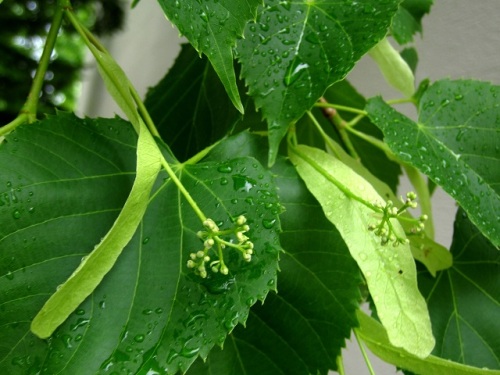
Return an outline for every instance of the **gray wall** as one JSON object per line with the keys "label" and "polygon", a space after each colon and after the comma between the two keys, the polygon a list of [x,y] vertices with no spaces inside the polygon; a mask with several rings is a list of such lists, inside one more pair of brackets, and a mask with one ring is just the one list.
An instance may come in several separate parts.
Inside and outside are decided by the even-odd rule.
{"label": "gray wall", "polygon": [[[416,46],[419,51],[420,60],[417,77],[418,80],[428,77],[432,80],[448,77],[453,78],[473,78],[490,81],[500,85],[500,23],[498,19],[500,15],[500,0],[436,0],[430,15],[424,19],[424,32],[423,39],[417,37]],[[123,33],[106,42],[110,51],[123,68],[141,95],[161,78],[172,63],[179,50],[180,39],[177,32],[165,19],[157,3],[151,0],[142,0],[128,16],[127,25]],[[120,111],[105,92],[90,61],[83,86],[83,93],[79,113],[91,116],[112,116]],[[380,94],[387,98],[398,97],[397,93],[387,87],[377,69],[369,58],[362,59],[348,77],[362,93],[368,96]],[[452,219],[456,209],[453,203],[442,191],[437,191],[434,200],[435,221],[440,224],[437,230],[437,240],[446,246],[450,245],[452,230]],[[368,373],[355,342],[350,342],[345,354],[346,373],[352,375],[364,375]],[[375,358],[373,362],[377,374],[381,375],[397,373],[394,368],[386,365]],[[405,193],[409,188],[405,181],[401,189]]]}

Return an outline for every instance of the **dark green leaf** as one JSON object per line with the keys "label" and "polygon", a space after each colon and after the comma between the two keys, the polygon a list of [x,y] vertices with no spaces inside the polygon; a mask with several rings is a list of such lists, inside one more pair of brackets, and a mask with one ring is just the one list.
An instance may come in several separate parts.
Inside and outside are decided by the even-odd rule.
{"label": "dark green leaf", "polygon": [[261,121],[256,116],[251,99],[244,95],[244,87],[240,87],[246,113],[244,117],[236,110],[225,93],[222,85],[211,65],[206,57],[200,58],[197,52],[187,43],[182,49],[174,65],[165,77],[154,87],[148,93],[145,104],[160,134],[179,160],[183,161],[219,140],[230,132],[237,126],[244,126],[243,121],[250,126]]}
{"label": "dark green leaf", "polygon": [[254,97],[257,108],[262,108],[263,115],[268,121],[270,147],[269,161],[271,165],[276,157],[279,144],[290,124],[296,121],[309,109],[331,84],[343,78],[352,68],[358,59],[385,36],[393,15],[397,10],[398,0],[379,1],[369,0],[355,2],[344,0],[333,3],[324,0],[291,2],[287,1],[269,0],[260,11],[256,22],[248,25],[243,39],[239,42],[237,49],[242,66],[242,74],[249,88],[249,94]]}
{"label": "dark green leaf", "polygon": [[236,44],[236,40],[242,36],[244,28],[247,22],[255,18],[257,7],[261,4],[261,0],[246,0],[242,1],[224,0],[197,1],[193,0],[158,0],[168,18],[177,26],[179,30],[189,41],[196,50],[206,54],[222,82],[232,102],[239,111],[243,113],[243,108],[238,91],[233,64],[233,49]]}
{"label": "dark green leaf", "polygon": [[463,211],[459,210],[456,217],[453,240],[451,251],[454,257],[454,263],[451,268],[438,274],[438,278],[432,278],[425,272],[419,273],[419,281],[420,287],[428,303],[436,342],[436,346],[433,353],[436,356],[472,366],[500,369],[500,342],[498,333],[500,330],[500,255],[498,251],[479,231],[470,221]]}
{"label": "dark green leaf", "polygon": [[413,73],[415,73],[417,68],[418,62],[418,54],[415,48],[406,48],[400,52],[401,56],[406,62],[411,69]]}
{"label": "dark green leaf", "polygon": [[[188,374],[298,374],[326,374],[329,369],[336,369],[336,358],[350,333],[351,328],[356,325],[355,313],[360,299],[359,288],[361,281],[358,269],[339,233],[325,217],[319,204],[309,192],[291,165],[280,157],[271,171],[276,174],[280,201],[286,211],[280,216],[283,232],[279,237],[286,253],[281,256],[278,288],[279,294],[268,294],[264,305],[257,305],[252,308],[246,327],[237,327],[222,350],[215,348],[210,354],[205,365],[200,360]],[[225,141],[214,150],[214,154],[227,155],[243,155],[251,149],[265,160],[265,138],[242,133]],[[243,150],[242,144],[250,146]]]}
{"label": "dark green leaf", "polygon": [[413,41],[413,36],[418,32],[422,32],[422,26],[421,21],[425,14],[429,13],[433,0],[404,0],[396,14],[391,25],[391,33],[395,40],[400,44],[405,44]]}
{"label": "dark green leaf", "polygon": [[419,119],[417,123],[397,112],[380,98],[371,99],[366,108],[372,121],[384,132],[385,140],[394,153],[402,160],[418,168],[451,195],[469,214],[470,218],[487,237],[496,245],[500,245],[500,167],[500,108],[500,104],[497,98],[500,87],[483,82],[473,81],[456,81],[444,80],[434,83],[422,96],[419,103]]}
{"label": "dark green leaf", "polygon": [[83,367],[90,373],[121,371],[146,374],[149,370],[172,373],[187,368],[198,355],[206,356],[213,345],[222,342],[238,323],[245,322],[251,305],[275,288],[279,247],[279,228],[277,199],[273,180],[254,158],[244,158],[175,167],[183,183],[204,212],[224,229],[231,227],[236,216],[246,214],[251,229],[248,234],[255,246],[252,262],[244,262],[240,254],[227,249],[224,258],[231,273],[227,276],[210,273],[206,280],[196,276],[186,265],[190,253],[204,248],[195,233],[203,227],[191,208],[165,173],[157,180],[149,207],[139,228],[113,268],[94,292],[47,341],[38,340],[29,331],[30,321],[56,287],[66,279],[107,231],[120,211],[129,192],[135,173],[135,146],[137,139],[130,124],[120,120],[80,120],[67,115],[39,123],[21,127],[7,137],[0,147],[1,191],[0,222],[0,246],[2,253],[0,264],[0,319],[3,323],[0,329],[0,372],[14,375],[43,370],[47,373],[79,373]]}

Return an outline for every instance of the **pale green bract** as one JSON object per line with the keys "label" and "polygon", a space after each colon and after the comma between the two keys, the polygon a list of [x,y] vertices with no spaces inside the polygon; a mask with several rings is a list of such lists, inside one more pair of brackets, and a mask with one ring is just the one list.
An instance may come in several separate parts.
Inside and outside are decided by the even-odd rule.
{"label": "pale green bract", "polygon": [[[48,338],[89,295],[93,292],[113,266],[124,248],[128,244],[135,232],[148,206],[150,193],[161,167],[162,155],[152,136],[138,112],[134,96],[135,91],[121,68],[101,45],[95,40],[86,39],[84,40],[98,62],[98,69],[108,90],[132,123],[138,135],[137,152],[136,177],[130,193],[120,213],[109,232],[72,274],[65,283],[60,286],[44,305],[31,324],[31,329],[33,333],[41,338]],[[82,27],[82,33],[86,32]]]}
{"label": "pale green bract", "polygon": [[388,41],[385,37],[373,48],[369,52],[369,54],[377,64],[384,77],[388,83],[408,97],[411,97],[415,91],[414,83],[415,79],[412,71],[407,63]]}
{"label": "pale green bract", "polygon": [[[346,195],[344,191],[349,191],[363,200],[372,203],[384,201],[369,183],[337,159],[321,150],[301,145],[290,149],[290,159],[295,165],[299,174],[321,205],[327,218],[336,226],[364,275],[380,319],[387,331],[390,340],[393,345],[404,349],[415,356],[423,358],[429,355],[435,345],[426,303],[418,289],[415,264],[409,246],[403,243],[397,247],[381,245],[380,239],[367,229],[370,224],[376,224],[381,218],[370,207]],[[397,236],[404,237],[404,231],[397,221],[392,221]],[[340,187],[346,187],[342,191]]]}
{"label": "pale green bract", "polygon": [[136,177],[129,196],[122,210],[110,230],[102,240],[84,260],[64,284],[60,286],[44,305],[31,324],[31,329],[33,333],[41,338],[47,338],[52,335],[56,328],[65,321],[72,312],[89,296],[100,283],[105,275],[111,270],[121,252],[131,239],[141,221],[149,202],[149,195],[161,167],[161,155],[153,138],[141,120],[137,149],[137,156]]}
{"label": "pale green bract", "polygon": [[360,326],[356,331],[357,335],[368,347],[372,352],[385,361],[401,368],[420,374],[435,374],[458,375],[500,375],[500,371],[483,368],[474,367],[455,362],[431,355],[424,360],[419,358],[391,345],[384,329],[376,320],[368,316],[359,310],[357,315]]}

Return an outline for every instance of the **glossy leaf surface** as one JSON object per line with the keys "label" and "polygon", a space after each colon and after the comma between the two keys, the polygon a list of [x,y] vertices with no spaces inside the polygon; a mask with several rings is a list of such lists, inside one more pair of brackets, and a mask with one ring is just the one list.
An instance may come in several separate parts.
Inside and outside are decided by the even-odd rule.
{"label": "glossy leaf surface", "polygon": [[249,88],[249,94],[254,98],[257,108],[261,108],[264,118],[268,121],[270,149],[269,160],[271,165],[276,156],[279,144],[290,124],[296,121],[309,109],[331,84],[342,79],[353,67],[358,59],[385,36],[399,1],[395,0],[367,0],[355,2],[344,0],[332,3],[324,0],[292,2],[288,1],[268,0],[260,10],[256,22],[248,25],[245,31],[245,38],[238,43],[237,50],[242,67],[242,74]]}
{"label": "glossy leaf surface", "polygon": [[454,257],[454,263],[453,267],[438,274],[438,278],[432,278],[423,271],[419,276],[419,285],[428,303],[436,342],[436,346],[433,354],[440,357],[472,366],[483,367],[500,370],[500,342],[498,334],[500,330],[500,322],[498,318],[500,314],[500,255],[498,251],[480,232],[471,222],[463,210],[459,210],[456,217],[453,240],[451,251]]}
{"label": "glossy leaf surface", "polygon": [[0,320],[5,323],[1,326],[0,370],[13,375],[39,371],[49,374],[60,372],[77,373],[84,367],[92,373],[106,373],[125,369],[133,373],[153,371],[173,373],[186,368],[200,355],[205,357],[213,345],[222,342],[238,323],[245,322],[251,305],[275,288],[279,248],[277,199],[273,180],[254,158],[242,158],[176,167],[178,176],[205,213],[224,229],[232,227],[235,216],[246,214],[251,229],[248,234],[255,246],[252,261],[247,264],[238,252],[225,251],[225,260],[231,272],[227,276],[209,273],[208,279],[202,279],[185,266],[190,254],[204,248],[196,233],[203,225],[165,173],[161,174],[155,184],[149,206],[137,231],[115,265],[90,297],[86,299],[48,341],[39,340],[29,332],[30,321],[48,297],[75,269],[81,260],[110,228],[128,196],[135,176],[136,136],[130,124],[120,120],[80,120],[68,115],[66,120],[49,120],[19,128],[3,142],[0,149],[2,174],[0,247],[2,251],[0,266]]}
{"label": "glossy leaf surface", "polygon": [[236,40],[242,36],[246,23],[256,17],[257,7],[261,4],[261,0],[243,0],[239,1],[229,0],[216,0],[200,1],[190,0],[186,1],[178,0],[173,1],[167,0],[158,0],[170,21],[177,26],[181,34],[185,36],[196,50],[207,55],[214,68],[221,80],[232,102],[239,111],[244,112],[236,84],[236,78],[233,66],[233,49],[236,44]]}
{"label": "glossy leaf surface", "polygon": [[443,80],[435,83],[424,92],[419,103],[419,121],[415,122],[394,110],[379,98],[370,99],[366,108],[372,121],[384,132],[384,140],[396,155],[402,160],[418,168],[451,195],[468,213],[472,221],[496,246],[500,244],[500,170],[500,104],[498,98],[500,87],[483,82],[473,81],[457,81]]}
{"label": "glossy leaf surface", "polygon": [[[328,370],[337,368],[335,360],[356,322],[355,313],[360,300],[359,287],[361,281],[358,268],[338,232],[325,217],[319,204],[309,192],[291,164],[280,157],[271,170],[275,174],[283,212],[280,216],[283,231],[280,236],[280,241],[285,251],[280,257],[280,271],[278,281],[278,293],[269,293],[263,306],[258,304],[252,308],[246,327],[237,327],[224,345],[224,349],[214,348],[205,364],[198,361],[188,374],[298,374],[312,373],[326,374]],[[245,132],[230,138],[216,147],[212,152],[219,158],[232,155],[243,156],[249,152],[260,155],[263,162],[267,160],[266,139]]]}
{"label": "glossy leaf surface", "polygon": [[[300,145],[290,149],[290,157],[308,188],[320,203],[327,218],[336,226],[365,277],[371,295],[377,307],[377,311],[393,345],[402,348],[419,357],[426,357],[430,352],[434,345],[426,304],[417,288],[415,265],[408,244],[401,244],[396,248],[381,244],[380,238],[367,229],[370,225],[378,222],[377,215],[373,210],[351,196],[347,196],[340,186],[349,186],[350,194],[355,195],[368,202],[384,201],[369,183],[335,158],[320,150]],[[404,236],[404,232],[400,224],[394,221],[395,236]]]}

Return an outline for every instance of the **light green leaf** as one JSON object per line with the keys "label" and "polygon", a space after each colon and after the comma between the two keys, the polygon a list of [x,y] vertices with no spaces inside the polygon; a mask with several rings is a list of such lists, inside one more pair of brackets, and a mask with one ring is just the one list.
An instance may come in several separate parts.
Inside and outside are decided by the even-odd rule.
{"label": "light green leaf", "polygon": [[500,255],[498,251],[479,231],[470,221],[462,209],[457,212],[454,228],[453,240],[451,250],[454,257],[454,263],[453,267],[438,274],[438,278],[432,278],[424,272],[419,273],[419,286],[428,303],[436,345],[433,354],[440,357],[468,365],[500,370],[500,344],[498,332],[500,331]]}
{"label": "light green leaf", "polygon": [[[336,226],[363,273],[372,297],[377,307],[377,311],[393,345],[402,348],[419,357],[427,357],[434,345],[426,304],[417,288],[415,264],[408,245],[404,244],[397,247],[381,245],[380,239],[368,230],[369,225],[377,223],[379,219],[372,209],[352,197],[357,196],[370,203],[384,201],[369,183],[337,159],[318,149],[302,146],[290,147],[290,157],[308,188],[320,203],[328,219]],[[393,222],[397,235],[404,238],[404,232],[399,223]],[[346,195],[347,190],[351,195]]]}
{"label": "light green leaf", "polygon": [[392,17],[397,10],[399,0],[380,1],[376,0],[368,0],[355,2],[347,0],[332,2],[324,0],[302,0],[297,2],[273,0],[266,0],[265,6],[261,8],[256,22],[248,25],[244,37],[237,45],[238,58],[242,65],[242,76],[249,87],[249,94],[254,98],[257,108],[262,108],[262,112],[268,123],[270,148],[269,160],[271,165],[277,155],[278,147],[290,124],[298,120],[310,108],[331,84],[342,79],[353,67],[356,61],[386,35]]}
{"label": "light green leaf", "polygon": [[[408,237],[412,254],[415,259],[424,264],[430,273],[435,276],[436,272],[451,267],[453,261],[450,252],[443,246],[426,236],[424,232],[420,234],[412,235]],[[337,143],[331,142],[332,149],[339,160],[371,184],[380,196],[393,201],[397,206],[399,199],[387,185],[376,177],[367,169],[343,150]],[[413,223],[403,222],[402,225],[406,232],[410,234]],[[405,217],[410,217],[409,213],[405,213]]]}
{"label": "light green leaf", "polygon": [[0,147],[0,198],[0,247],[2,254],[0,261],[0,343],[0,373],[12,375],[40,372],[78,374],[83,367],[90,373],[121,371],[136,373],[158,372],[171,374],[187,369],[197,356],[206,357],[213,346],[222,343],[235,326],[246,321],[250,306],[276,288],[277,264],[279,252],[279,206],[273,177],[253,158],[224,159],[195,165],[173,165],[178,176],[206,215],[218,222],[220,228],[229,229],[240,214],[247,215],[250,230],[247,234],[255,245],[252,261],[246,263],[238,251],[226,250],[224,257],[230,272],[227,276],[209,273],[207,279],[202,279],[186,266],[190,254],[204,248],[196,233],[204,227],[174,183],[162,171],[156,180],[148,207],[137,230],[111,270],[93,292],[55,332],[49,340],[40,340],[29,331],[30,322],[58,285],[66,280],[92,248],[104,236],[122,210],[135,176],[137,137],[131,125],[121,120],[80,120],[69,115],[17,128]]}
{"label": "light green leaf", "polygon": [[160,5],[171,22],[177,26],[181,34],[185,36],[196,50],[207,55],[224,86],[228,95],[237,109],[243,113],[243,107],[239,94],[233,64],[233,49],[236,45],[237,39],[242,37],[244,28],[248,21],[255,19],[257,8],[263,2],[259,0],[246,0],[242,1],[226,0],[218,0],[200,1],[190,0],[186,1],[180,0],[159,0]]}
{"label": "light green leaf", "polygon": [[161,154],[155,142],[144,124],[140,121],[139,134],[137,144],[137,152],[136,177],[129,195],[120,213],[111,228],[102,240],[82,262],[72,274],[56,291],[47,301],[31,323],[31,331],[41,338],[48,338],[76,309],[95,289],[100,283],[106,274],[111,270],[122,251],[131,239],[143,217],[149,202],[149,195],[158,175],[161,165]]}
{"label": "light green leaf", "polygon": [[398,367],[421,375],[428,374],[467,375],[499,375],[500,371],[490,370],[483,368],[469,366],[431,355],[425,359],[419,358],[399,348],[394,347],[390,342],[387,336],[387,333],[382,325],[362,312],[358,310],[358,318],[360,326],[356,331],[359,338],[367,345],[369,349],[381,359]]}
{"label": "light green leaf", "polygon": [[419,121],[415,122],[396,111],[379,98],[370,99],[366,108],[372,121],[384,132],[385,140],[393,152],[403,161],[414,166],[427,175],[453,197],[468,213],[472,221],[496,246],[500,246],[500,167],[500,119],[499,86],[494,86],[488,83],[475,81],[457,81],[443,80],[435,83],[424,92],[419,103]]}
{"label": "light green leaf", "polygon": [[[188,374],[284,374],[288,375],[325,374],[331,369],[336,369],[336,359],[350,334],[352,327],[356,325],[355,314],[360,301],[359,286],[361,282],[359,270],[338,232],[325,217],[319,204],[309,192],[292,165],[280,156],[271,170],[275,176],[284,211],[280,216],[283,231],[280,236],[280,241],[285,251],[280,260],[280,270],[278,284],[278,294],[269,293],[264,304],[253,306],[246,327],[236,327],[222,350],[214,347],[205,363],[198,361]],[[219,158],[259,154],[261,162],[267,161],[267,138],[243,132],[220,143],[212,152]]]}

